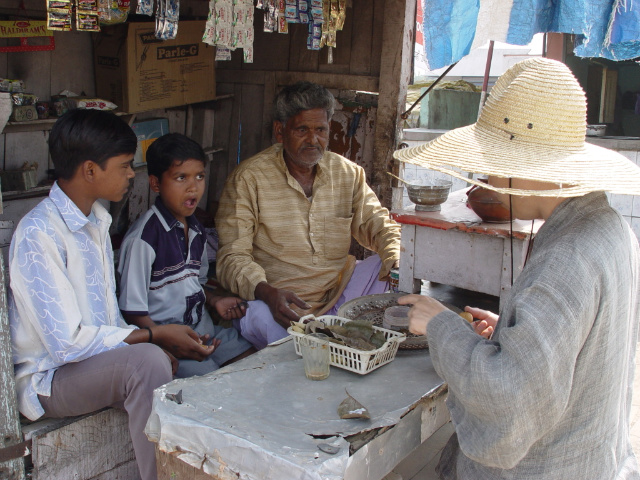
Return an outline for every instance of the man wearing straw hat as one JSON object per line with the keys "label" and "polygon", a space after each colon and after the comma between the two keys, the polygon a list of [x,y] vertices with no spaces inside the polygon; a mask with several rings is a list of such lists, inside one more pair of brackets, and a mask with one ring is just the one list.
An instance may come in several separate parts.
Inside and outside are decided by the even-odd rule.
{"label": "man wearing straw hat", "polygon": [[395,152],[395,158],[466,179],[465,171],[489,175],[489,186],[511,210],[513,218],[546,220],[537,234],[525,266],[498,314],[467,307],[477,320],[473,326],[435,300],[418,294],[401,297],[400,303],[414,305],[410,311],[410,331],[428,335],[433,366],[449,386],[448,404],[455,432],[443,452],[437,469],[442,479],[639,479],[638,466],[629,439],[629,420],[638,328],[638,294],[640,270],[638,242],[621,215],[609,206],[605,193],[640,195],[640,168],[621,155],[585,142],[586,99],[580,86],[564,63],[534,57],[516,64],[498,79],[476,124],[451,131],[428,144]]}

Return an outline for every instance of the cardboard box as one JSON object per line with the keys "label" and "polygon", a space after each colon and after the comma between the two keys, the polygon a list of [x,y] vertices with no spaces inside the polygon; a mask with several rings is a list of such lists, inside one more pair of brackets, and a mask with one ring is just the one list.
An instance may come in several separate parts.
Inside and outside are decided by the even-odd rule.
{"label": "cardboard box", "polygon": [[133,166],[137,166],[146,164],[146,153],[149,147],[156,139],[165,134],[169,133],[169,124],[167,118],[158,118],[139,121],[132,124],[132,128],[138,139],[138,147],[134,157]]}
{"label": "cardboard box", "polygon": [[103,27],[102,31],[94,37],[94,61],[97,96],[115,103],[121,111],[133,113],[155,109],[172,107],[211,100],[215,99],[215,48],[202,42],[205,21],[179,21],[177,37],[173,40],[163,41],[155,38],[155,22],[129,23]]}

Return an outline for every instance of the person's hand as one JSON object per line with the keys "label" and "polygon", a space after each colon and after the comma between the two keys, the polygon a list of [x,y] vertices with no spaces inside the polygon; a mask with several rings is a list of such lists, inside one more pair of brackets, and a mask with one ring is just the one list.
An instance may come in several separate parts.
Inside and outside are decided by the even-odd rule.
{"label": "person's hand", "polygon": [[222,319],[229,320],[238,319],[245,316],[248,305],[246,301],[240,298],[231,296],[229,297],[219,297],[215,302],[213,306]]}
{"label": "person's hand", "polygon": [[397,302],[401,305],[413,305],[409,311],[408,315],[409,319],[409,331],[414,334],[419,335],[426,335],[427,326],[431,319],[443,311],[448,310],[445,306],[433,298],[416,294],[411,294],[399,298]]}
{"label": "person's hand", "polygon": [[283,289],[278,289],[269,285],[265,282],[261,282],[255,289],[255,297],[265,302],[268,306],[276,322],[286,329],[291,326],[291,321],[298,321],[300,317],[289,305],[293,304],[302,309],[308,310],[312,307],[297,296],[294,292]]}
{"label": "person's hand", "polygon": [[499,318],[495,313],[485,310],[468,306],[464,309],[474,317],[473,327],[476,332],[477,333],[485,338],[490,339],[494,331]]}
{"label": "person's hand", "polygon": [[200,337],[193,329],[186,325],[170,324],[153,326],[153,339],[154,343],[173,354],[176,358],[183,359],[191,359],[199,361],[203,360],[213,353],[219,341],[214,340],[211,345],[205,345],[208,336]]}

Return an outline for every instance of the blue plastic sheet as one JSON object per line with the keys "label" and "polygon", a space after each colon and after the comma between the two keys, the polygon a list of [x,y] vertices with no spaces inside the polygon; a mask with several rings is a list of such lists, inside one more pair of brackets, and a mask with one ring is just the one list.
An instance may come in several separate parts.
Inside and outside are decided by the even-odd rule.
{"label": "blue plastic sheet", "polygon": [[[640,57],[640,0],[424,0],[424,21],[425,53],[430,69],[438,69],[456,62],[471,51],[472,46],[482,39],[499,41],[515,45],[527,45],[536,33],[549,32],[576,34],[575,54],[582,57],[600,57],[615,60],[625,60]],[[493,23],[497,21],[508,23],[500,28]],[[500,15],[487,15],[488,5],[493,12]],[[481,14],[485,6],[485,15]]]}

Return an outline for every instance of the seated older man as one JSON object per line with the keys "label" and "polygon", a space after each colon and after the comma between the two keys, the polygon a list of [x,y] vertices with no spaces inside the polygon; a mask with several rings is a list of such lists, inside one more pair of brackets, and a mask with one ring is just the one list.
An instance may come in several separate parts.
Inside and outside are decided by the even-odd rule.
{"label": "seated older man", "polygon": [[[220,245],[217,258],[217,276],[223,287],[251,301],[246,316],[235,323],[241,334],[259,348],[287,336],[286,328],[302,314],[333,314],[343,302],[356,297],[385,291],[389,272],[399,259],[400,229],[367,184],[364,170],[346,158],[328,151],[329,125],[334,109],[334,96],[322,86],[303,81],[285,88],[275,97],[273,131],[278,143],[242,162],[228,178],[223,190],[216,219]],[[360,262],[348,254],[352,236],[362,245],[378,254]]]}

